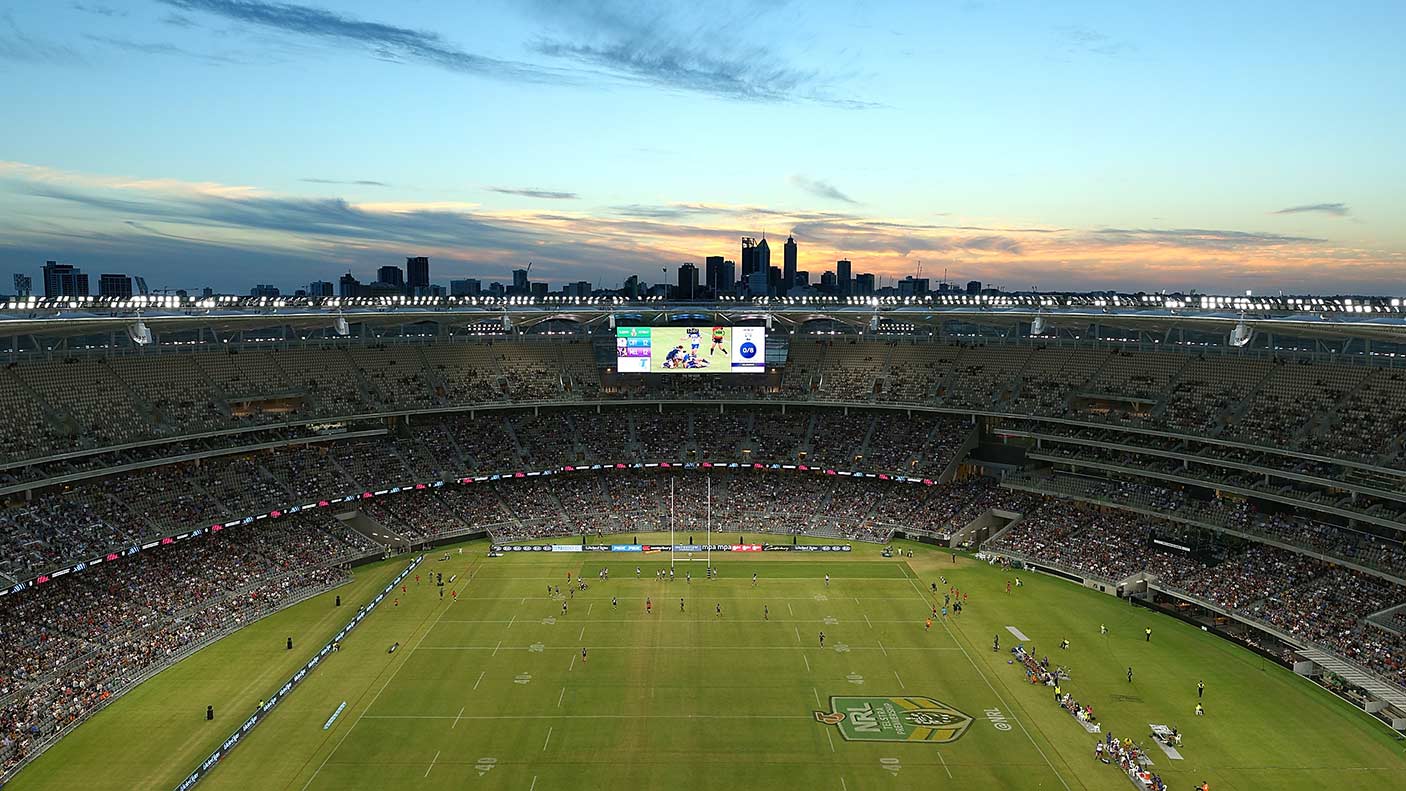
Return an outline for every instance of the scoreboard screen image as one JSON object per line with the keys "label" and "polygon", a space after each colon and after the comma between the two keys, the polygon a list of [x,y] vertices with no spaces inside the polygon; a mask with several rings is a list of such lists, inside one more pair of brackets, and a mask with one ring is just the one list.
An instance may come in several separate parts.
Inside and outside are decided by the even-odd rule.
{"label": "scoreboard screen image", "polygon": [[617,353],[617,370],[621,373],[761,373],[765,371],[765,328],[758,326],[717,326],[697,325],[669,327],[618,327],[616,331]]}

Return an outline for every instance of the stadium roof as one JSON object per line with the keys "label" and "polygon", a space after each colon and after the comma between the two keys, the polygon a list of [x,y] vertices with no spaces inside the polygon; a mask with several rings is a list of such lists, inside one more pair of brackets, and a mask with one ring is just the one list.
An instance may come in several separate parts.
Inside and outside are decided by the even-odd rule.
{"label": "stadium roof", "polygon": [[1355,338],[1406,343],[1406,300],[1399,298],[1178,295],[1048,294],[1013,294],[725,299],[713,301],[672,301],[655,298],[633,300],[619,297],[384,297],[350,298],[215,297],[200,299],[160,296],[125,298],[17,298],[0,304],[0,335],[75,336],[120,332],[139,318],[154,331],[249,331],[263,327],[322,328],[341,318],[348,322],[387,327],[425,322],[469,327],[490,323],[526,328],[545,322],[567,322],[604,328],[612,317],[619,323],[659,324],[672,321],[767,322],[794,329],[813,321],[828,321],[863,329],[896,322],[921,327],[952,321],[1009,328],[1031,323],[1039,315],[1050,328],[1086,327],[1097,323],[1155,333],[1183,329],[1225,334],[1242,320],[1254,331],[1306,338]]}

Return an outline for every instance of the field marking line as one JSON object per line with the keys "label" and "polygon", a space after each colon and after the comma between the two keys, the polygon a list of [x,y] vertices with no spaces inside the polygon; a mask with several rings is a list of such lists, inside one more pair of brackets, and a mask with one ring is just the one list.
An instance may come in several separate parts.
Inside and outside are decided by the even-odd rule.
{"label": "field marking line", "polygon": [[794,611],[789,601],[787,602],[788,610],[789,612],[792,617],[794,617]]}
{"label": "field marking line", "polygon": [[578,643],[584,639],[584,632],[586,627],[583,625],[580,632],[578,636]]}
{"label": "field marking line", "polygon": [[593,609],[594,602],[592,602],[588,605],[588,609],[587,613],[588,617]]}
{"label": "field marking line", "polygon": [[546,751],[553,731],[554,726],[549,726],[542,750],[544,752]]}
{"label": "field marking line", "polygon": [[[940,623],[955,643],[974,670],[996,697],[1003,708],[1013,713],[1014,709],[1007,703],[983,670],[976,663],[952,631],[948,623],[944,620]],[[1015,721],[1030,742],[1055,775],[1066,791],[1073,791],[1069,785],[1024,725],[1022,719],[1014,716],[1010,716],[1006,718]],[[911,576],[908,581],[919,594],[923,595],[922,591]]]}
{"label": "field marking line", "polygon": [[[374,705],[384,691],[408,662],[408,658],[417,650],[442,617],[458,600],[450,600],[448,605],[441,608],[438,614],[421,635],[414,646],[404,654],[401,662],[389,676],[349,728],[344,731],[342,736],[337,743],[302,787],[302,791],[306,790],[312,784],[333,755],[341,748],[347,738]],[[472,582],[473,573],[468,580]]]}
{"label": "field marking line", "polygon": [[953,779],[953,776],[945,761],[945,759],[939,750],[937,753],[940,760],[949,779]]}
{"label": "field marking line", "polygon": [[844,778],[842,776],[840,779],[842,787],[842,791],[847,791],[847,783],[846,783]]}
{"label": "field marking line", "polygon": [[878,641],[878,645],[880,649],[887,658],[888,653],[881,641]]}
{"label": "field marking line", "polygon": [[511,629],[511,628],[514,623],[516,618],[516,614],[514,614],[508,623],[507,629]]}
{"label": "field marking line", "polygon": [[815,697],[818,708],[823,709],[824,707],[818,694],[818,690],[813,686],[813,693]]}
{"label": "field marking line", "polygon": [[[549,720],[554,722],[564,720],[649,720],[653,719],[672,720],[723,720],[746,719],[785,720],[805,720],[814,721],[813,715],[795,714],[727,714],[688,713],[684,714],[576,714],[572,715],[554,714],[465,715],[462,719],[474,721],[479,720]],[[368,720],[437,720],[452,719],[451,715],[368,715]]]}
{"label": "field marking line", "polygon": [[525,605],[526,597],[523,597],[520,603]]}
{"label": "field marking line", "polygon": [[809,663],[807,655],[803,653],[802,656],[806,666],[808,673],[812,672]]}
{"label": "field marking line", "polygon": [[873,629],[873,625],[866,613],[864,616],[866,622],[871,630]]}
{"label": "field marking line", "polygon": [[565,687],[563,687],[559,695],[559,699],[557,705],[558,708],[561,708],[564,697]]}
{"label": "field marking line", "polygon": [[575,653],[573,651],[571,659],[571,662],[568,670],[570,671],[574,670]]}
{"label": "field marking line", "polygon": [[428,768],[423,776],[427,778],[432,770],[440,754],[440,751],[437,751]]}
{"label": "field marking line", "polygon": [[[648,650],[679,650],[702,651],[717,650],[740,651],[783,651],[806,650],[805,646],[710,645],[593,645],[592,648],[600,650],[625,650],[641,652]],[[500,648],[484,645],[464,645],[462,646],[429,646],[419,649],[425,651],[483,651],[488,650],[496,652]],[[962,650],[956,646],[896,646],[894,650],[901,652],[953,652]],[[881,650],[887,655],[886,646],[864,646],[852,645],[847,648],[850,652]],[[578,650],[568,645],[559,646],[543,646],[540,651],[569,651]],[[508,651],[531,651],[533,646],[511,646]]]}
{"label": "field marking line", "polygon": [[467,706],[461,708],[461,709],[457,716],[455,717],[454,721],[451,725],[451,730],[457,725],[458,721],[462,718],[463,713]]}
{"label": "field marking line", "polygon": [[537,776],[534,776],[531,783],[529,790],[530,791],[534,791],[537,780]]}
{"label": "field marking line", "polygon": [[826,728],[825,730],[830,747],[833,754],[836,750],[831,733],[832,729]]}
{"label": "field marking line", "polygon": [[802,642],[798,626],[792,628],[794,628],[797,641],[800,643]]}
{"label": "field marking line", "polygon": [[501,647],[502,641],[500,640],[495,647],[491,656],[496,656],[497,652]]}
{"label": "field marking line", "polygon": [[487,671],[481,671],[480,675],[476,681],[472,689],[474,691],[476,691],[483,678]]}
{"label": "field marking line", "polygon": [[905,686],[903,682],[897,671],[895,669],[894,674],[899,684],[901,689],[906,689],[906,684]]}

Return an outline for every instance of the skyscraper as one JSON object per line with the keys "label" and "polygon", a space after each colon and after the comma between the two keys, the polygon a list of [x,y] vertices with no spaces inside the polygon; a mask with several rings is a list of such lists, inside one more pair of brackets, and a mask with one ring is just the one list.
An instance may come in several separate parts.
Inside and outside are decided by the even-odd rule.
{"label": "skyscraper", "polygon": [[318,280],[310,283],[307,290],[308,296],[313,297],[330,297],[334,295],[334,286],[331,282]]}
{"label": "skyscraper", "polygon": [[429,270],[429,257],[420,256],[418,257],[407,257],[406,269],[407,277],[406,283],[408,292],[413,295],[418,295],[420,290],[425,289],[430,285]]}
{"label": "skyscraper", "polygon": [[836,262],[836,278],[838,291],[842,295],[850,294],[852,289],[851,278],[851,270],[852,264],[850,260],[846,259],[842,259]]}
{"label": "skyscraper", "polygon": [[855,276],[853,280],[853,294],[860,296],[869,296],[873,294],[875,289],[875,276],[870,273],[862,273]]}
{"label": "skyscraper", "polygon": [[720,282],[725,262],[723,256],[708,256],[705,260],[705,285],[707,290],[716,294],[730,289],[732,285],[730,282]]}
{"label": "skyscraper", "polygon": [[118,298],[131,298],[133,294],[132,280],[129,276],[122,274],[105,273],[100,275],[99,282],[99,296]]}
{"label": "skyscraper", "polygon": [[692,263],[684,263],[678,268],[677,279],[677,290],[676,299],[692,299],[697,296],[698,276],[698,268]]}
{"label": "skyscraper", "polygon": [[405,286],[404,273],[399,267],[393,266],[383,266],[378,269],[377,278],[378,282],[402,288]]}
{"label": "skyscraper", "polygon": [[[771,268],[770,259],[770,250],[765,235],[756,246],[756,269],[765,272],[769,273]],[[769,280],[771,275],[768,275]]]}
{"label": "skyscraper", "polygon": [[516,269],[512,271],[512,294],[525,295],[530,294],[530,287],[528,277],[528,270],[524,269]]}
{"label": "skyscraper", "polygon": [[789,292],[795,284],[797,271],[797,245],[793,236],[789,235],[783,249],[783,273],[780,292],[783,295]]}
{"label": "skyscraper", "polygon": [[81,296],[88,296],[88,276],[80,270],[68,264],[61,264],[55,261],[47,261],[43,269],[43,273],[46,298]]}
{"label": "skyscraper", "polygon": [[744,283],[749,283],[751,274],[758,269],[758,250],[755,239],[751,237],[742,237],[741,266],[741,278]]}
{"label": "skyscraper", "polygon": [[339,296],[345,298],[357,297],[361,295],[361,283],[349,272],[339,278]]}

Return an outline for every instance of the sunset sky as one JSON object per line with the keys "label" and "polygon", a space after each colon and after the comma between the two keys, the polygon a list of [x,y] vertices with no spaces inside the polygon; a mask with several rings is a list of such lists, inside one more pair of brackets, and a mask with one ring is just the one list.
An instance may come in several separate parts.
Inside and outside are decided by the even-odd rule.
{"label": "sunset sky", "polygon": [[44,259],[60,259],[89,271],[143,274],[152,286],[246,292],[256,282],[292,289],[350,271],[364,279],[409,255],[430,255],[433,279],[509,280],[509,271],[533,261],[532,277],[616,287],[631,272],[653,282],[667,268],[715,254],[738,260],[741,235],[797,236],[803,268],[818,274],[846,256],[862,271],[980,280],[1010,288],[1406,294],[1406,4],[1398,2],[768,2],[674,3],[609,0],[447,0],[266,2],[262,0],[0,0],[0,294],[10,290],[10,271],[37,275]]}

